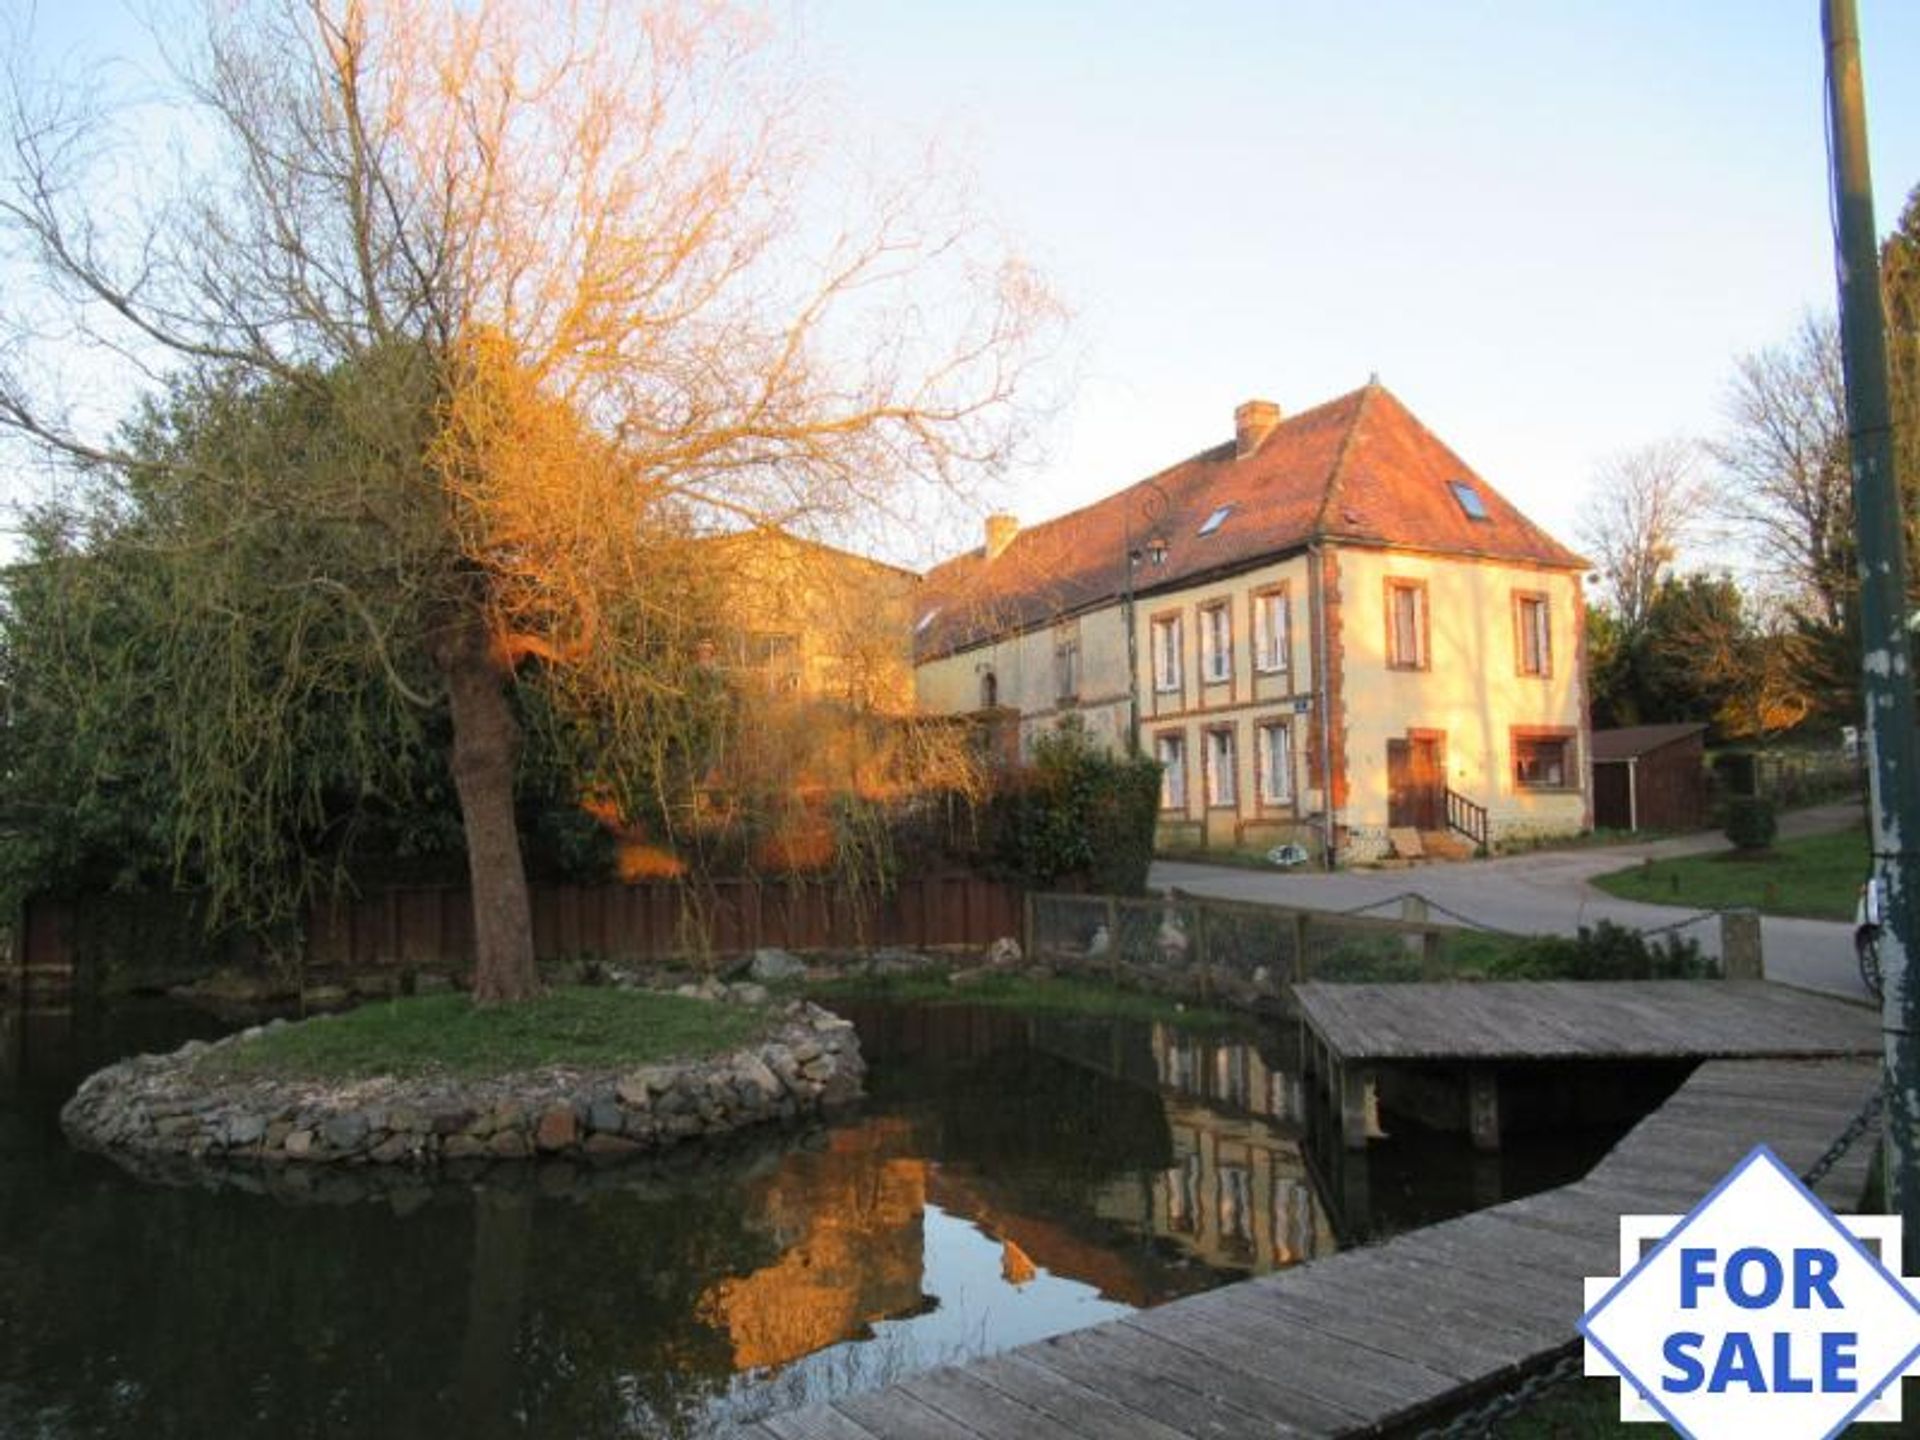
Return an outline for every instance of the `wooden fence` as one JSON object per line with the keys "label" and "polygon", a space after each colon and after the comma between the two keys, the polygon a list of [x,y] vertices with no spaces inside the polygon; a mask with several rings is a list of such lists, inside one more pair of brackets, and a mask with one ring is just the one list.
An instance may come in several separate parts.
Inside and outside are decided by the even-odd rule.
{"label": "wooden fence", "polygon": [[[594,886],[534,886],[532,896],[536,954],[544,960],[593,958],[618,962],[732,954],[767,946],[801,950],[986,946],[1021,929],[1020,893],[1008,883],[963,873],[902,880],[884,894],[801,880],[722,880],[697,888],[673,882]],[[239,934],[207,935],[196,896],[163,894],[36,898],[26,903],[17,925],[12,980],[20,990],[178,983],[226,965],[245,970],[262,963],[257,943]],[[374,891],[311,907],[283,963],[299,963],[308,975],[400,969],[459,971],[472,963],[472,922],[468,891],[453,886]]]}

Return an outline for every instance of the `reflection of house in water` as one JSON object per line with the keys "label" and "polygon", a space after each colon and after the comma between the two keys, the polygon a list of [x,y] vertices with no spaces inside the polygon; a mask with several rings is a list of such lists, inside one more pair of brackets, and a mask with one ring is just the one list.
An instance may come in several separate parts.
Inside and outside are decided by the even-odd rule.
{"label": "reflection of house in water", "polygon": [[788,1154],[748,1204],[762,1207],[766,1224],[784,1250],[777,1261],[748,1275],[724,1279],[709,1290],[700,1307],[703,1320],[730,1335],[737,1369],[780,1365],[865,1332],[874,1321],[919,1313],[928,1304],[921,1290],[923,1213],[927,1197],[927,1163],[917,1155],[908,1121],[898,1117],[881,1117],[831,1130],[827,1149]]}
{"label": "reflection of house in water", "polygon": [[893,1113],[834,1126],[826,1149],[787,1154],[747,1200],[782,1253],[757,1271],[719,1281],[703,1297],[701,1318],[726,1335],[739,1369],[779,1366],[866,1333],[878,1321],[922,1314],[939,1302],[927,1296],[924,1208],[932,1204],[1001,1244],[994,1281],[1020,1287],[1045,1274],[1092,1286],[1106,1299],[1144,1307],[1208,1286],[1220,1270],[1265,1273],[1333,1249],[1327,1214],[1311,1187],[1299,1140],[1302,1092],[1298,1079],[1252,1043],[1198,1037],[1175,1029],[1044,1022],[1003,1011],[901,1009],[863,1017],[862,1042],[872,1060],[912,1055],[937,1077],[911,1114]]}
{"label": "reflection of house in water", "polygon": [[1150,1178],[1114,1183],[1101,1194],[1100,1213],[1172,1239],[1206,1264],[1263,1273],[1326,1253],[1335,1247],[1329,1220],[1313,1189],[1299,1138],[1304,1096],[1299,1077],[1274,1066],[1250,1043],[1206,1039],[1162,1025],[1153,1027],[1152,1048],[1173,1142],[1174,1164]]}

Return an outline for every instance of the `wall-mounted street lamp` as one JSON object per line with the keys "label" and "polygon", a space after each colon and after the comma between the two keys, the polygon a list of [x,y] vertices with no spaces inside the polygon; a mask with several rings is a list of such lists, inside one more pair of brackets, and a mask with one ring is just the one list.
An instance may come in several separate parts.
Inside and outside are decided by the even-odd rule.
{"label": "wall-mounted street lamp", "polygon": [[[1137,629],[1135,617],[1136,574],[1143,565],[1157,570],[1166,563],[1168,543],[1160,527],[1170,508],[1170,499],[1156,482],[1148,480],[1136,487],[1137,496],[1130,496],[1124,511],[1125,563],[1123,598],[1123,622],[1125,626],[1129,703],[1128,750],[1130,755],[1140,754],[1141,709]],[[1145,538],[1137,546],[1134,539],[1134,505],[1137,498],[1144,521]]]}

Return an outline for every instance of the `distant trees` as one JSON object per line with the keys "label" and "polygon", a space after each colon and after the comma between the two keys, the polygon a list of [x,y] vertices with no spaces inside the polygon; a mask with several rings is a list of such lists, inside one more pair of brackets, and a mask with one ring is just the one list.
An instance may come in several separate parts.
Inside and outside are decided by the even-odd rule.
{"label": "distant trees", "polygon": [[1590,557],[1598,563],[1611,610],[1627,636],[1637,636],[1645,627],[1663,578],[1670,574],[1705,509],[1705,495],[1699,479],[1700,447],[1686,438],[1674,437],[1615,455],[1604,462],[1596,474],[1578,522],[1578,534]]}
{"label": "distant trees", "polygon": [[1792,728],[1806,718],[1814,698],[1795,659],[1794,647],[1748,603],[1739,585],[1728,575],[1697,572],[1662,579],[1639,629],[1629,633],[1608,606],[1589,611],[1589,652],[1594,724],[1612,726],[1687,720],[1707,720],[1721,736],[1760,738]]}
{"label": "distant trees", "polygon": [[[1604,601],[1590,612],[1589,641],[1594,717],[1602,725],[1673,719],[1711,719],[1728,735],[1766,735],[1811,719],[1833,726],[1857,722],[1859,703],[1858,580],[1845,396],[1837,325],[1829,318],[1808,317],[1787,341],[1739,358],[1728,386],[1724,426],[1703,448],[1714,473],[1711,487],[1702,484],[1686,442],[1667,442],[1612,460],[1596,475],[1580,536],[1604,571]],[[1881,254],[1897,450],[1911,568],[1920,542],[1920,190],[1916,187]],[[1734,547],[1748,561],[1739,589],[1724,575],[1674,573],[1675,540],[1691,531]],[[1909,571],[1910,588],[1920,597],[1920,573]]]}
{"label": "distant trees", "polygon": [[[61,565],[109,539],[160,627],[146,653],[156,694],[141,716],[174,764],[173,850],[243,909],[282,909],[302,870],[260,839],[319,818],[319,793],[397,794],[414,744],[435,752],[457,799],[475,906],[477,1000],[514,1000],[536,989],[525,871],[513,803],[532,710],[593,745],[596,792],[642,791],[683,751],[707,593],[688,543],[701,532],[879,508],[1000,461],[1018,436],[1018,391],[1057,314],[1029,273],[924,186],[880,187],[841,173],[756,19],[717,4],[413,5],[396,0],[258,0],[207,9],[163,106],[103,112],[92,87],[14,75],[0,195],[0,236],[15,276],[1,299],[0,420],[75,476],[40,563]],[[139,417],[116,428],[91,403],[103,374],[146,395]],[[18,674],[78,692],[92,681],[55,652],[17,656]],[[299,752],[325,755],[327,784]],[[833,196],[832,222],[809,203]]]}

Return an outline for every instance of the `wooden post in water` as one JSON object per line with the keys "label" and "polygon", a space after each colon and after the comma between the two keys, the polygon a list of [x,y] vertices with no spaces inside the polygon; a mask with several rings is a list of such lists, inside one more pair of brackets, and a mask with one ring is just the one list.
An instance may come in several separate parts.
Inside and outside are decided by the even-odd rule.
{"label": "wooden post in water", "polygon": [[1369,1140],[1382,1137],[1384,1133],[1379,1125],[1377,1075],[1371,1066],[1351,1065],[1336,1061],[1337,1095],[1340,1107],[1343,1144],[1350,1150],[1364,1150]]}
{"label": "wooden post in water", "polygon": [[1491,1067],[1478,1067],[1468,1073],[1468,1127],[1474,1148],[1486,1154],[1500,1150],[1500,1127],[1498,1075]]}

